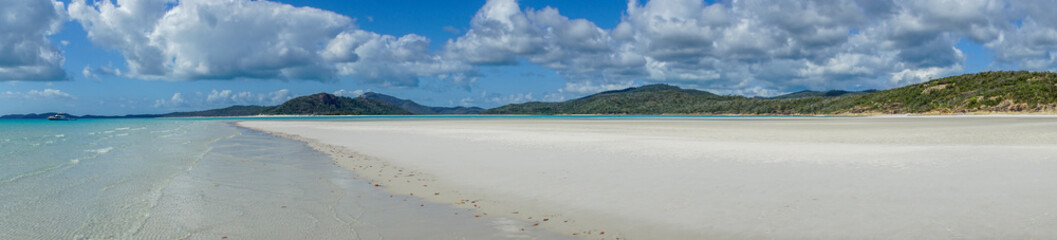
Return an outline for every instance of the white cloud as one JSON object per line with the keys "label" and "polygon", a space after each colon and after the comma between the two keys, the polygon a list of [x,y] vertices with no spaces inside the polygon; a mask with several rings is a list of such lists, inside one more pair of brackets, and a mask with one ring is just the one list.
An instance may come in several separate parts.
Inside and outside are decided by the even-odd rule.
{"label": "white cloud", "polygon": [[165,99],[159,99],[155,100],[154,108],[169,107],[167,108],[183,107],[187,106],[187,101],[182,97],[182,93],[177,92],[173,94],[171,98],[167,100]]}
{"label": "white cloud", "polygon": [[[570,86],[593,86],[597,88],[636,80],[670,83],[713,90],[719,92],[766,95],[807,88],[822,90],[836,88],[889,88],[964,72],[965,55],[954,46],[962,39],[986,45],[996,51],[996,58],[1030,69],[1053,69],[1057,58],[1057,18],[1047,13],[1046,6],[1057,7],[1052,1],[1017,0],[919,1],[886,0],[876,1],[846,0],[831,1],[819,0],[784,1],[764,0],[723,1],[711,4],[697,0],[675,0],[629,1],[626,13],[614,29],[602,29],[583,19],[569,19],[550,7],[539,10],[523,9],[513,0],[490,0],[475,15],[466,34],[447,43],[445,56],[478,65],[515,64],[523,60],[557,70]],[[1024,18],[1023,27],[1014,27],[1010,21]],[[1028,12],[1027,17],[1017,13]]]}
{"label": "white cloud", "polygon": [[[357,29],[351,18],[333,12],[266,1],[234,0],[229,1],[189,0],[174,2],[167,0],[130,0],[114,3],[110,0],[103,0],[90,4],[82,0],[74,0],[69,9],[71,17],[82,24],[95,44],[119,50],[124,55],[128,65],[128,72],[123,76],[150,79],[185,80],[212,79],[296,79],[330,81],[341,75],[350,76],[361,82],[393,87],[413,87],[418,85],[419,78],[435,78],[466,86],[477,79],[470,66],[460,61],[452,61],[439,57],[428,50],[429,39],[413,34],[398,37],[370,32]],[[86,76],[99,76],[95,73],[106,69],[101,68],[84,71]]]}
{"label": "white cloud", "polygon": [[0,92],[0,98],[18,99],[29,100],[74,100],[78,99],[77,97],[68,93],[55,89],[49,89],[37,90],[30,90],[26,92],[16,92],[10,91]]}
{"label": "white cloud", "polygon": [[67,80],[68,78],[62,66],[66,60],[58,48],[46,37],[58,33],[65,18],[64,4],[60,2],[47,0],[0,0],[0,32],[0,81],[52,81]]}
{"label": "white cloud", "polygon": [[[333,91],[333,95],[351,97],[357,97],[364,94],[365,92],[364,90],[360,90],[360,89],[350,91],[345,89],[341,89],[334,92]],[[366,90],[369,91],[371,90]]]}
{"label": "white cloud", "polygon": [[632,81],[628,81],[624,82],[605,83],[583,82],[567,82],[564,88],[557,90],[561,93],[588,94],[592,94],[605,91],[625,89],[632,87],[636,84]]}
{"label": "white cloud", "polygon": [[131,76],[143,78],[158,78],[180,80],[253,78],[262,79],[289,79],[334,80],[333,70],[317,53],[319,47],[341,32],[354,27],[350,18],[332,12],[311,8],[299,8],[274,2],[241,0],[227,1],[185,0],[169,8],[169,1],[119,1],[118,5],[108,0],[96,1],[93,6],[82,0],[76,0],[71,3],[69,11],[72,18],[81,22],[93,43],[118,50],[125,56]]}
{"label": "white cloud", "polygon": [[[95,1],[73,0],[67,12],[82,24],[95,44],[121,51],[129,65],[124,73],[112,68],[87,68],[81,73],[90,79],[104,74],[179,80],[212,79],[302,79],[333,80],[337,76],[349,76],[362,83],[386,87],[415,87],[426,78],[467,88],[482,75],[474,70],[480,66],[509,65],[527,62],[554,70],[566,80],[566,87],[543,98],[562,99],[592,91],[627,86],[628,82],[677,84],[726,93],[765,95],[801,90],[888,88],[964,72],[966,55],[955,46],[960,41],[970,41],[992,50],[997,63],[1033,70],[1057,70],[1057,16],[1049,12],[1057,6],[1052,0],[948,0],[926,1],[892,0],[754,0],[724,1],[676,0],[628,1],[626,12],[613,29],[602,29],[593,22],[564,16],[556,8],[525,9],[514,0],[489,0],[477,12],[464,32],[449,26],[445,30],[462,36],[448,40],[440,51],[429,50],[430,39],[419,35],[391,36],[358,29],[351,18],[333,12],[266,1],[148,0]],[[53,54],[61,65],[61,55],[43,38],[59,25],[44,19],[32,29],[49,29],[30,34],[34,43]],[[260,95],[229,92],[213,101],[239,102]],[[492,102],[528,100],[528,96],[509,95],[480,98]]]}
{"label": "white cloud", "polygon": [[[485,92],[482,95],[485,102],[503,105],[507,104],[522,103],[532,101],[536,101],[532,93],[524,93],[508,94],[504,95],[500,94],[489,94]],[[460,103],[468,103],[470,102],[465,100]]]}
{"label": "white cloud", "polygon": [[240,91],[238,92],[226,89],[220,90],[213,89],[207,94],[200,94],[185,95],[179,92],[174,93],[169,99],[157,99],[154,104],[154,108],[200,110],[210,108],[217,108],[228,107],[234,105],[249,105],[272,106],[281,104],[293,98],[289,89],[282,89],[270,92],[257,93],[246,91]]}
{"label": "white cloud", "polygon": [[125,76],[120,69],[109,66],[102,66],[94,68],[87,64],[82,70],[82,74],[85,78],[96,80],[100,80],[100,76]]}
{"label": "white cloud", "polygon": [[448,32],[454,34],[459,34],[462,32],[459,29],[452,26],[445,26],[441,29],[446,32]]}
{"label": "white cloud", "polygon": [[549,7],[538,10],[529,9],[522,11],[515,0],[492,0],[480,9],[471,21],[471,28],[461,37],[448,41],[445,46],[445,57],[477,65],[509,65],[516,64],[520,58],[536,64],[558,70],[560,74],[572,80],[619,77],[635,71],[634,65],[643,62],[620,54],[615,54],[612,50],[614,42],[607,31],[597,27],[594,23],[584,19],[570,19],[560,14],[558,10]]}
{"label": "white cloud", "polygon": [[362,82],[391,87],[410,87],[419,86],[419,78],[435,78],[449,80],[457,84],[466,85],[476,80],[476,76],[472,71],[472,66],[459,61],[450,60],[432,54],[429,50],[429,39],[418,35],[410,34],[399,38],[360,30],[348,32],[343,32],[327,44],[326,48],[319,53],[327,60],[334,62],[339,74],[351,76]]}
{"label": "white cloud", "polygon": [[206,96],[205,103],[213,105],[275,105],[280,104],[292,98],[288,89],[283,89],[267,93],[254,93],[246,91],[236,92],[229,90],[222,90],[218,91],[214,89]]}

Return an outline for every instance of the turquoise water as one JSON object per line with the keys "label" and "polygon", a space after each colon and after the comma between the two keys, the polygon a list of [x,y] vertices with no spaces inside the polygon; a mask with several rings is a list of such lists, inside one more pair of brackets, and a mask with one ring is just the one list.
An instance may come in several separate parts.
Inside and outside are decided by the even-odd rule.
{"label": "turquoise water", "polygon": [[63,122],[53,122],[37,120],[0,120],[0,236],[5,239],[106,237],[93,234],[105,233],[109,236],[127,236],[138,231],[151,209],[161,197],[161,191],[170,179],[189,169],[207,152],[213,142],[236,135],[235,129],[210,121],[130,120],[83,120]]}
{"label": "turquoise water", "polygon": [[[471,210],[423,202],[418,199],[392,196],[346,170],[334,165],[329,157],[312,149],[303,143],[232,126],[229,119],[137,119],[57,121],[35,120],[0,120],[0,239],[220,239],[226,237],[234,239],[561,239],[565,237],[538,230],[519,231],[529,223],[502,218],[473,218]],[[349,120],[380,120],[376,118],[349,118]],[[335,120],[326,118],[283,118]]]}

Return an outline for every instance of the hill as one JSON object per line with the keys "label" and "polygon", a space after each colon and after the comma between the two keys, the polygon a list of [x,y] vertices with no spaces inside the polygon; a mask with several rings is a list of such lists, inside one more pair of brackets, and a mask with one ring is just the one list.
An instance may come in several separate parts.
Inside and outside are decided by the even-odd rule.
{"label": "hill", "polygon": [[274,115],[402,115],[411,114],[411,112],[382,100],[362,97],[352,98],[323,93],[313,94],[313,95],[298,97],[290,100],[280,105],[261,112],[261,114]]}
{"label": "hill", "polygon": [[797,92],[773,97],[769,99],[792,99],[796,98],[817,97],[829,97],[852,96],[864,95],[878,91],[876,90],[854,91],[835,90],[823,91],[817,91],[806,90]]}
{"label": "hill", "polygon": [[369,99],[376,99],[381,100],[402,108],[414,114],[477,114],[485,110],[478,107],[430,107],[421,105],[411,100],[403,99],[383,94],[373,92],[369,92],[362,95],[361,97]]}
{"label": "hill", "polygon": [[488,114],[762,114],[785,115],[812,114],[878,114],[933,113],[1012,112],[1053,112],[1057,107],[1057,74],[1046,72],[988,72],[949,77],[893,89],[859,94],[843,93],[827,98],[827,92],[802,92],[779,98],[750,98],[739,96],[720,96],[702,91],[682,89],[666,85],[651,85],[615,91],[604,92],[578,99],[562,102],[534,102],[507,105],[482,112]]}

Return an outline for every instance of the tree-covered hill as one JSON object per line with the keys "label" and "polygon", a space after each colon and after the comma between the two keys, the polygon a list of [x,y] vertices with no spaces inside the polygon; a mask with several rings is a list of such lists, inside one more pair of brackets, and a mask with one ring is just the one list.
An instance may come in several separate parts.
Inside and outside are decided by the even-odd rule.
{"label": "tree-covered hill", "polygon": [[1057,74],[1048,72],[1019,72],[988,72],[949,77],[893,89],[868,93],[844,93],[827,96],[826,92],[806,94],[800,96],[781,98],[749,98],[741,96],[720,96],[702,91],[681,89],[677,87],[665,85],[652,85],[622,90],[605,92],[565,102],[534,102],[508,105],[484,111],[489,114],[765,114],[786,115],[809,114],[877,114],[932,113],[1011,112],[1053,112],[1057,107]]}
{"label": "tree-covered hill", "polygon": [[476,114],[485,110],[478,107],[430,107],[419,104],[411,100],[403,99],[388,95],[372,92],[367,92],[361,96],[368,99],[379,99],[404,109],[414,114]]}
{"label": "tree-covered hill", "polygon": [[313,95],[298,97],[290,100],[280,105],[262,112],[261,114],[274,115],[398,115],[411,114],[409,111],[382,100],[366,98],[362,97],[352,98],[323,93],[313,94]]}
{"label": "tree-covered hill", "polygon": [[851,91],[837,90],[821,91],[817,91],[805,90],[803,91],[786,94],[773,97],[770,97],[770,99],[792,99],[796,98],[817,97],[830,97],[851,96],[855,96],[864,95],[875,92],[878,90]]}

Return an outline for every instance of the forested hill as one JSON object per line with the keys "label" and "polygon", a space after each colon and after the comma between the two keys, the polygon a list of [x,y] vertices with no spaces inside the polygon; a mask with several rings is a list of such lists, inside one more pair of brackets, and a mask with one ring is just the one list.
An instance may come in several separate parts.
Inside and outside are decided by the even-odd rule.
{"label": "forested hill", "polygon": [[411,114],[409,111],[382,100],[362,97],[353,98],[340,96],[324,93],[313,94],[313,95],[298,97],[290,100],[280,105],[262,112],[260,114],[273,115],[404,115]]}
{"label": "forested hill", "polygon": [[949,77],[889,90],[870,92],[847,92],[840,94],[800,94],[805,96],[766,98],[751,98],[740,96],[720,96],[703,91],[682,89],[666,85],[652,85],[622,90],[605,92],[565,102],[534,102],[508,105],[488,110],[482,113],[497,114],[764,114],[787,115],[810,114],[844,114],[969,113],[1010,112],[1024,113],[1035,112],[1054,112],[1057,107],[1057,74],[1048,72],[987,72]]}
{"label": "forested hill", "polygon": [[421,105],[411,100],[403,99],[388,95],[372,92],[368,92],[362,95],[363,98],[372,99],[378,99],[389,103],[404,109],[414,114],[476,114],[485,110],[478,107],[465,107],[461,106],[455,107],[433,107]]}

